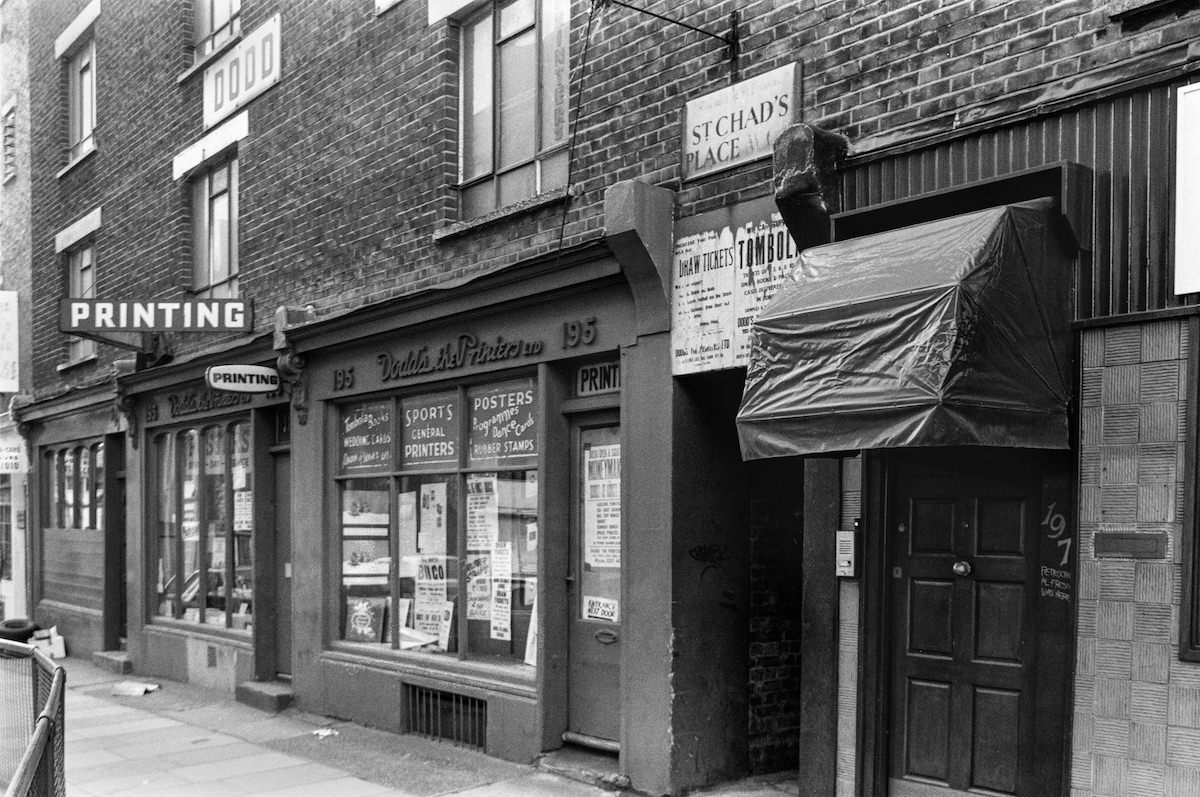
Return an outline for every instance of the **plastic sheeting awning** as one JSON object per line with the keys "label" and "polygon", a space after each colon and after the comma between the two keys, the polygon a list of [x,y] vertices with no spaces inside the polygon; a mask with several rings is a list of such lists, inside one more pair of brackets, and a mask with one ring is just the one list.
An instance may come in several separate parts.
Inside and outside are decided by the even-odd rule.
{"label": "plastic sheeting awning", "polygon": [[1044,199],[994,208],[805,250],[795,271],[754,323],[751,359],[737,425],[745,459],[894,447],[964,445],[1068,449],[1070,293],[1073,255],[1064,244],[1054,200]]}

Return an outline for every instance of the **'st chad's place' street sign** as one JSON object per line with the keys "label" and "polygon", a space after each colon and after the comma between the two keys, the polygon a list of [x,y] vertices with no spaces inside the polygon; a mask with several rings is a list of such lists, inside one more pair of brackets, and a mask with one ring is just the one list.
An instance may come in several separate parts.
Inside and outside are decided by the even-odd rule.
{"label": "'st chad's place' street sign", "polygon": [[59,317],[59,330],[64,333],[86,335],[90,333],[121,332],[244,332],[253,331],[252,302],[243,300],[117,301],[67,298],[60,300]]}
{"label": "'st chad's place' street sign", "polygon": [[280,377],[275,369],[264,366],[232,364],[209,367],[206,372],[206,382],[210,388],[227,392],[244,393],[272,393],[279,389]]}

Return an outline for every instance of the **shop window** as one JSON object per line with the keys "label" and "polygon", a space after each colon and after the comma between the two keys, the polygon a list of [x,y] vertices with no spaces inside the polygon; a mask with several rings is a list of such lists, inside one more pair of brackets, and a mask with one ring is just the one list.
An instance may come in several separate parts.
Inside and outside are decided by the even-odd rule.
{"label": "shop window", "polygon": [[536,380],[524,378],[460,390],[435,392],[345,405],[339,417],[339,524],[341,593],[338,639],[364,646],[456,655],[460,658],[524,661],[534,613],[539,551],[537,415]]}
{"label": "shop window", "polygon": [[232,158],[216,165],[192,181],[193,239],[193,291],[207,298],[238,298],[238,186],[239,172],[237,158]]}
{"label": "shop window", "polygon": [[68,91],[69,161],[76,161],[94,150],[95,104],[95,46],[94,39],[88,37],[68,58]]}
{"label": "shop window", "polygon": [[[95,246],[89,242],[67,251],[68,289],[70,298],[95,299]],[[73,336],[68,339],[68,362],[72,363],[81,361],[96,354],[96,342],[91,339]]]}
{"label": "shop window", "polygon": [[462,218],[477,217],[543,193],[567,186],[569,50],[569,0],[508,0],[492,2],[462,25],[461,60],[461,123],[460,204]]}
{"label": "shop window", "polygon": [[193,8],[194,12],[194,58],[198,62],[218,50],[225,44],[240,34],[240,0],[195,0]]}
{"label": "shop window", "polygon": [[44,511],[48,526],[63,529],[101,529],[104,506],[103,469],[103,443],[98,443],[73,445],[45,450],[42,457],[47,473]]}
{"label": "shop window", "polygon": [[201,625],[245,631],[251,629],[253,602],[252,513],[253,490],[250,451],[250,430],[248,420],[181,429],[156,436],[153,448],[155,494],[154,519],[156,570],[156,596],[155,615]]}

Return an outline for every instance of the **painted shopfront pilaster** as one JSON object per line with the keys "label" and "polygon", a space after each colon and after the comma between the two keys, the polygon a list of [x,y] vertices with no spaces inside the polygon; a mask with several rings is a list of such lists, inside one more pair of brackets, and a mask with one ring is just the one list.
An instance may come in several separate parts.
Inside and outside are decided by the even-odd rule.
{"label": "painted shopfront pilaster", "polygon": [[[1196,433],[1184,425],[1188,370],[1194,361],[1187,319],[1171,319],[1082,331],[1079,597],[1074,732],[1071,773],[1072,795],[1190,795],[1200,792],[1200,666],[1178,657],[1186,435]],[[1143,541],[1151,551],[1146,559],[1128,556]]]}

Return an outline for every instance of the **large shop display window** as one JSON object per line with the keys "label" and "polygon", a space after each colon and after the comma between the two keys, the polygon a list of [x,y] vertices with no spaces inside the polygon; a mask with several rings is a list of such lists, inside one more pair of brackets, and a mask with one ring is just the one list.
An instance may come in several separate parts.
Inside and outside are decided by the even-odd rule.
{"label": "large shop display window", "polygon": [[339,638],[365,647],[457,654],[459,658],[532,661],[539,545],[537,420],[539,413],[535,380],[531,377],[473,387],[355,403],[339,408],[338,538],[341,552]]}
{"label": "large shop display window", "polygon": [[154,441],[156,491],[152,492],[156,506],[156,615],[208,626],[246,631],[252,627],[253,593],[252,524],[253,488],[249,420],[180,429],[158,435]]}

